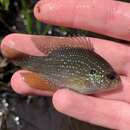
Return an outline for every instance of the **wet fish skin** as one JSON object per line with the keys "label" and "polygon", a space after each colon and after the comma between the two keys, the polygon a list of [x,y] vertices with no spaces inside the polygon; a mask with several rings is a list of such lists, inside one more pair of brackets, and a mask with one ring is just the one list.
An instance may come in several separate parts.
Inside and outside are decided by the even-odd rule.
{"label": "wet fish skin", "polygon": [[83,94],[91,94],[99,92],[106,91],[117,88],[121,85],[121,80],[119,76],[108,62],[96,53],[93,50],[80,47],[60,47],[55,49],[54,49],[46,56],[41,57],[31,56],[19,61],[15,61],[16,64],[22,67],[28,68],[28,69],[39,73],[45,77],[51,84],[57,88],[67,88]]}

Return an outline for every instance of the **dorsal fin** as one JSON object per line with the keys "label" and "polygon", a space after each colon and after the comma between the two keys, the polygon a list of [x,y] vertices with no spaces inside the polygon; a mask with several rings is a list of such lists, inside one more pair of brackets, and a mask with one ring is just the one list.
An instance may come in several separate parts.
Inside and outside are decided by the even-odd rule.
{"label": "dorsal fin", "polygon": [[[74,43],[74,47],[78,47],[85,48],[91,51],[95,50],[94,49],[91,41],[89,37],[81,36],[72,36],[74,37],[70,37],[70,41],[71,39],[73,43]],[[71,46],[72,48],[73,46],[73,45]]]}
{"label": "dorsal fin", "polygon": [[93,46],[89,37],[82,36],[64,37],[55,37],[45,36],[43,39],[43,43],[39,42],[35,43],[35,46],[42,52],[43,52],[44,55],[48,55],[48,54],[52,52],[50,51],[57,49],[61,47],[63,48],[64,47],[76,47],[85,48],[91,51],[95,50],[94,49]]}

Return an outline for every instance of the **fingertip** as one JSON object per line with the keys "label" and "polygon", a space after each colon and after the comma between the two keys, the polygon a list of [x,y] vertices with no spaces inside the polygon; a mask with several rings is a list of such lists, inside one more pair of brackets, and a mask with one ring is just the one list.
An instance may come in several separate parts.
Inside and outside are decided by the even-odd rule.
{"label": "fingertip", "polygon": [[[61,14],[64,12],[62,11],[58,8],[60,8],[63,9],[61,8],[65,6],[63,6],[63,1],[61,0],[57,1],[43,0],[45,1],[41,0],[39,1],[38,1],[34,8],[34,15],[39,21],[51,24],[59,25],[57,24],[61,23],[61,21],[62,19],[59,20],[58,16],[59,18],[59,16],[62,17],[62,16]],[[61,12],[62,12],[60,15],[59,13]],[[60,10],[60,11],[60,12],[58,11]]]}
{"label": "fingertip", "polygon": [[[32,91],[32,89],[24,82],[23,81],[22,77],[20,73],[24,71],[23,70],[21,71],[22,70],[18,71],[15,73],[13,75],[11,79],[11,85],[14,91],[19,94],[25,94],[33,92]],[[26,72],[25,70],[24,72]]]}
{"label": "fingertip", "polygon": [[22,56],[23,54],[23,53],[17,50],[17,46],[19,46],[17,44],[21,45],[19,43],[19,42],[14,41],[21,35],[19,34],[13,33],[11,34],[10,34],[4,37],[1,43],[1,47],[0,45],[2,55],[7,58],[10,59]]}
{"label": "fingertip", "polygon": [[16,37],[17,34],[13,33],[11,34],[10,34],[6,36],[3,38],[0,46],[2,54],[6,53],[5,52],[5,49],[8,47],[13,48],[14,44],[15,44],[12,39],[15,37]]}
{"label": "fingertip", "polygon": [[[15,51],[17,51],[17,53],[22,53],[32,55],[38,56],[42,56],[44,55],[36,46],[37,42],[39,45],[41,42],[41,40],[38,39],[42,39],[42,42],[45,38],[44,36],[39,36],[26,34],[22,34],[12,33],[14,34],[10,34],[5,37],[2,41],[1,46],[1,51],[4,56],[8,57],[9,56],[10,58],[10,54],[9,53],[13,54],[13,52],[15,56]],[[28,46],[30,47],[27,47]]]}
{"label": "fingertip", "polygon": [[40,21],[42,21],[41,12],[41,7],[40,7],[43,1],[38,1],[35,6],[34,9],[34,16]]}
{"label": "fingertip", "polygon": [[21,73],[26,73],[29,71],[24,70],[20,70],[16,72],[15,72],[11,79],[11,84],[12,88],[16,93],[26,95],[31,95],[29,94],[33,95],[48,96],[52,96],[54,92],[48,91],[44,90],[46,91],[44,91],[37,89],[32,88],[27,84],[26,83],[21,75]]}

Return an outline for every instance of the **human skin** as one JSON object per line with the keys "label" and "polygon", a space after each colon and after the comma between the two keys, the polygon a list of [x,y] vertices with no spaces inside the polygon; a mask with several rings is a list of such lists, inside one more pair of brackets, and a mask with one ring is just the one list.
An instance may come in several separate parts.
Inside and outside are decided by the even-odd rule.
{"label": "human skin", "polygon": [[[95,38],[90,38],[96,52],[110,62],[110,63],[119,74],[120,74],[122,82],[122,91],[112,91],[108,93],[94,95],[94,96],[83,95],[64,89],[56,91],[53,95],[53,103],[55,107],[58,111],[81,120],[91,123],[118,130],[130,130],[130,68],[130,46],[109,41]],[[61,0],[39,0],[35,7],[34,12],[37,19],[43,22],[70,27],[84,29],[103,34],[111,36],[125,40],[130,41],[130,4],[112,0],[67,0],[69,1]],[[35,36],[19,34],[12,34],[5,37],[2,42],[1,47],[1,51],[6,55],[6,48],[14,49],[25,52],[26,54],[41,55],[43,54],[34,46],[34,41],[32,38],[40,44],[41,39],[44,39],[44,36]],[[36,89],[32,89],[29,85],[24,82],[21,76],[21,72],[26,70],[20,70],[14,74],[11,80],[12,87],[17,93],[24,94],[49,95],[53,94],[46,91],[41,91]],[[27,49],[27,43],[29,47]]]}

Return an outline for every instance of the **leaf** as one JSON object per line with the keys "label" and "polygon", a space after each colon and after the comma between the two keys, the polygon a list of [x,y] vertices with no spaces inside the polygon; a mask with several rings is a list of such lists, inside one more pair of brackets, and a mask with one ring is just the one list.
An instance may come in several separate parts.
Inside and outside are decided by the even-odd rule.
{"label": "leaf", "polygon": [[5,10],[8,10],[9,8],[10,1],[8,0],[0,0],[0,2]]}

